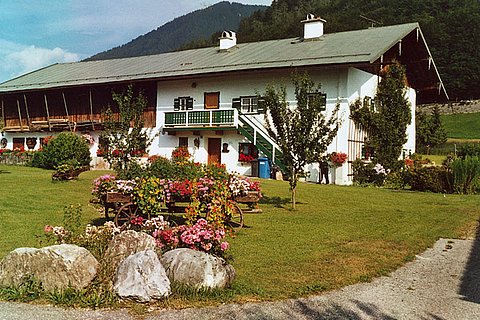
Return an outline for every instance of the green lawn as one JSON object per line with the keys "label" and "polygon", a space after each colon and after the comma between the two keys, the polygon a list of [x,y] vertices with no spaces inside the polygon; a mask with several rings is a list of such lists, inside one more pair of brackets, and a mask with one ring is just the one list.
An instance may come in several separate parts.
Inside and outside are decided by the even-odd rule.
{"label": "green lawn", "polygon": [[465,139],[480,139],[480,113],[464,113],[463,114],[459,114],[441,115],[441,120],[446,130],[448,138]]}
{"label": "green lawn", "polygon": [[[298,209],[294,212],[290,211],[288,182],[261,180],[265,196],[260,205],[263,210],[263,214],[250,214],[245,217],[246,225],[231,242],[237,277],[232,289],[210,300],[202,301],[202,305],[224,301],[245,301],[286,298],[320,292],[362,281],[369,281],[372,277],[387,274],[430,246],[440,237],[465,237],[472,234],[480,215],[480,196],[447,195],[372,188],[350,187],[301,183],[298,188]],[[80,203],[84,206],[85,224],[101,217],[88,204],[92,179],[104,172],[92,171],[81,174],[79,180],[63,183],[52,183],[50,178],[51,172],[33,168],[0,166],[0,193],[3,199],[0,203],[1,232],[0,258],[16,247],[38,245],[35,234],[41,234],[44,224],[61,223],[64,204]],[[196,304],[180,300],[176,302],[169,300],[167,306],[183,306]]]}

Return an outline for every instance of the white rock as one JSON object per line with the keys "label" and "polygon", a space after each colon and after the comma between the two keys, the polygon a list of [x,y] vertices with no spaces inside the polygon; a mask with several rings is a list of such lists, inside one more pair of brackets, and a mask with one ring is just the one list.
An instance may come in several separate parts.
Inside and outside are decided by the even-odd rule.
{"label": "white rock", "polygon": [[181,248],[165,252],[160,260],[164,267],[171,282],[176,282],[193,286],[197,288],[224,288],[230,286],[235,276],[235,271],[233,267],[225,262],[225,260],[206,253],[186,248]]}
{"label": "white rock", "polygon": [[148,302],[154,299],[158,299],[166,297],[170,294],[170,282],[160,261],[155,251],[151,250],[147,250],[131,255],[121,262],[117,270],[114,285],[115,292],[123,299],[132,299],[139,302]]}
{"label": "white rock", "polygon": [[70,244],[60,244],[39,249],[33,248],[18,248],[7,255],[0,263],[0,285],[5,286],[19,286],[26,277],[33,276],[36,280],[41,281],[45,290],[50,291],[56,288],[61,289],[71,286],[76,289],[82,289],[88,286],[97,273],[99,263],[89,251],[82,247]]}

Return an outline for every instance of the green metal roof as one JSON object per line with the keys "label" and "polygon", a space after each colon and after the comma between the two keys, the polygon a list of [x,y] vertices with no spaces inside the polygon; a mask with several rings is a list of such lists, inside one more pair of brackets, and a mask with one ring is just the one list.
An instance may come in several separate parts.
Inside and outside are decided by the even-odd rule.
{"label": "green metal roof", "polygon": [[416,22],[407,24],[327,34],[315,40],[303,41],[299,38],[276,40],[239,44],[234,48],[224,51],[219,51],[217,47],[197,49],[146,56],[118,59],[55,64],[5,82],[0,85],[0,92],[7,92],[33,90],[83,85],[99,84],[112,82],[157,79],[180,76],[192,76],[202,74],[235,71],[336,64],[367,63],[373,63],[384,53],[419,26]]}

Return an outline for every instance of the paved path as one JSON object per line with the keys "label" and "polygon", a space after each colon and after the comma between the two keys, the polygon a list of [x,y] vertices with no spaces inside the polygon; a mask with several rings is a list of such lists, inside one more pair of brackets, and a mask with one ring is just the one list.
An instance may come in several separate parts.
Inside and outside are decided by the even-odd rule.
{"label": "paved path", "polygon": [[263,303],[231,304],[213,308],[174,310],[155,310],[142,317],[133,317],[125,310],[99,310],[95,311],[83,310],[67,310],[45,306],[0,302],[0,319],[42,320],[105,319],[125,320],[142,319],[149,320],[172,319],[329,319],[453,319],[480,319],[480,241],[440,239],[434,246],[403,267],[386,277],[379,278],[370,283],[353,285],[327,294],[307,298]]}

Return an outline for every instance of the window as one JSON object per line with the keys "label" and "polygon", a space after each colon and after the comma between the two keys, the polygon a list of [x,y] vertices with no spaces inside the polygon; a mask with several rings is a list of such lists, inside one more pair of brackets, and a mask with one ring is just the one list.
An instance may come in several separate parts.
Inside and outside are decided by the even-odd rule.
{"label": "window", "polygon": [[178,147],[188,147],[188,137],[179,137],[179,142]]}
{"label": "window", "polygon": [[261,97],[257,96],[240,96],[242,97],[232,99],[232,106],[237,109],[242,113],[246,114],[259,113],[263,112],[263,103],[262,105],[263,100]]}
{"label": "window", "polygon": [[256,97],[245,97],[241,98],[241,109],[242,113],[256,113],[258,109],[258,98]]}
{"label": "window", "polygon": [[179,97],[174,99],[174,110],[176,111],[193,110],[193,98],[189,97]]}
{"label": "window", "polygon": [[326,109],[326,94],[318,93],[312,93],[308,94],[308,104],[315,102],[320,104],[320,111],[325,111]]}
{"label": "window", "polygon": [[204,105],[205,109],[218,109],[219,107],[219,101],[220,93],[218,92],[212,92],[208,93],[205,93],[204,96]]}
{"label": "window", "polygon": [[244,162],[248,162],[254,160],[258,158],[258,150],[256,146],[254,144],[250,143],[239,143],[239,157],[238,161]]}
{"label": "window", "polygon": [[24,151],[25,149],[25,138],[13,138],[13,150],[18,151]]}

